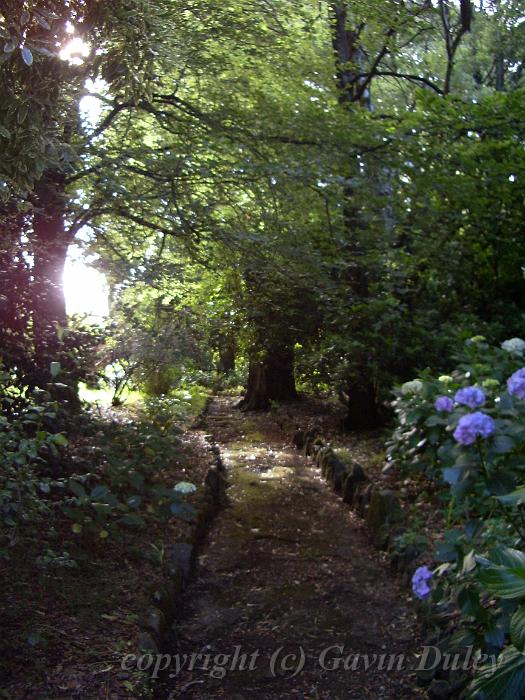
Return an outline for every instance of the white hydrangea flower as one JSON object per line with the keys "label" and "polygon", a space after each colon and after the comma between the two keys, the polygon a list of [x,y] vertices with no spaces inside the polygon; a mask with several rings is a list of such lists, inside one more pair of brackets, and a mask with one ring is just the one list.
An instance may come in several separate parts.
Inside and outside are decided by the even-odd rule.
{"label": "white hydrangea flower", "polygon": [[472,337],[465,342],[468,344],[480,344],[485,342],[486,340],[485,336],[479,335],[477,335]]}
{"label": "white hydrangea flower", "polygon": [[452,383],[453,379],[450,375],[442,375],[438,377],[438,380],[446,385]]}
{"label": "white hydrangea flower", "polygon": [[525,342],[523,339],[515,337],[505,341],[501,344],[501,348],[512,354],[518,356],[523,356],[525,352]]}
{"label": "white hydrangea flower", "polygon": [[496,379],[492,378],[488,378],[482,382],[482,386],[487,389],[489,390],[498,389],[500,385],[500,382]]}
{"label": "white hydrangea flower", "polygon": [[423,388],[423,382],[417,379],[404,383],[401,387],[401,393],[406,396],[413,394],[419,394]]}
{"label": "white hydrangea flower", "polygon": [[193,493],[196,491],[196,487],[193,483],[187,482],[178,482],[174,487],[174,491],[181,494],[185,495]]}

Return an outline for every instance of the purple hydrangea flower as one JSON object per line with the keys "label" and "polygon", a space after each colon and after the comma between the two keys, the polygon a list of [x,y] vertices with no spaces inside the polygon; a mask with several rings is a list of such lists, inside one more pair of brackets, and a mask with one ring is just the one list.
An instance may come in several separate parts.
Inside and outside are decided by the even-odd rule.
{"label": "purple hydrangea flower", "polygon": [[470,445],[474,443],[478,436],[486,438],[493,434],[496,428],[494,420],[489,416],[482,412],[475,412],[461,417],[453,434],[457,442],[464,445]]}
{"label": "purple hydrangea flower", "polygon": [[437,411],[452,412],[454,408],[454,402],[450,397],[446,396],[441,396],[436,399],[435,404],[435,408]]}
{"label": "purple hydrangea flower", "polygon": [[484,393],[479,387],[465,387],[458,390],[455,395],[455,402],[468,406],[471,408],[476,408],[484,404],[486,398]]}
{"label": "purple hydrangea flower", "polygon": [[507,381],[508,390],[510,395],[516,396],[521,399],[525,401],[525,368],[521,368],[512,374],[511,376]]}
{"label": "purple hydrangea flower", "polygon": [[427,598],[431,592],[430,586],[428,585],[433,576],[433,572],[426,566],[418,567],[412,577],[412,589],[415,595],[421,599]]}

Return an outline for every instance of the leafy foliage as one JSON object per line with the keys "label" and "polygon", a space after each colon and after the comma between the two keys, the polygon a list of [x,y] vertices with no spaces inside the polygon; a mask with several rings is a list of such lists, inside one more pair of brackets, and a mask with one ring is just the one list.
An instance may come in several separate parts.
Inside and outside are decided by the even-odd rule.
{"label": "leafy foliage", "polygon": [[[271,406],[276,387],[295,397],[295,378],[311,390],[334,392],[348,405],[348,427],[370,427],[386,419],[391,385],[421,376],[396,390],[397,423],[389,458],[450,486],[449,531],[442,547],[443,595],[459,604],[479,644],[500,649],[509,630],[514,648],[502,653],[501,684],[487,680],[485,693],[521,693],[522,609],[511,624],[506,605],[521,605],[519,577],[510,564],[490,559],[492,546],[520,547],[522,535],[524,406],[504,389],[504,382],[520,365],[519,357],[490,345],[522,333],[525,296],[522,229],[525,114],[522,2],[370,1],[333,3],[235,0],[182,3],[178,0],[90,2],[75,0],[5,0],[0,11],[0,281],[1,431],[1,512],[11,542],[21,529],[66,516],[76,537],[87,544],[118,534],[121,526],[143,527],[150,517],[192,516],[184,499],[187,489],[159,486],[159,477],[179,446],[172,425],[203,405],[203,385],[237,386],[245,378],[255,406]],[[66,317],[62,279],[68,249],[75,239],[90,255],[110,286],[111,320],[96,330]],[[114,426],[82,415],[77,389],[80,380],[93,387],[110,383],[117,406],[127,385],[144,392],[141,417]],[[476,384],[486,395],[484,414],[473,419],[465,403],[438,412],[433,402]],[[69,457],[82,421],[99,432],[99,450],[81,466]],[[69,555],[45,548],[42,567],[68,566]],[[460,425],[464,436],[485,431],[485,439],[464,445],[452,435]],[[476,332],[489,339],[470,342],[459,359],[455,349]],[[423,544],[407,535],[398,542],[400,551]],[[472,515],[485,520],[483,529],[471,527]],[[516,599],[500,586],[515,585]]]}
{"label": "leafy foliage", "polygon": [[1,519],[6,531],[6,542],[14,543],[30,531],[44,527],[49,532],[64,516],[72,521],[71,530],[77,536],[86,534],[104,539],[124,527],[144,527],[150,518],[166,520],[173,516],[191,520],[195,512],[184,497],[195,489],[186,485],[169,488],[158,482],[158,476],[178,454],[179,438],[173,421],[200,409],[202,405],[199,393],[186,397],[194,403],[189,409],[189,402],[177,397],[148,404],[142,421],[117,424],[101,424],[95,452],[90,445],[84,461],[81,448],[77,447],[75,462],[70,462],[64,454],[69,442],[64,434],[53,432],[59,410],[58,401],[53,401],[49,393],[39,391],[33,396],[22,394],[9,384],[9,376],[3,373],[3,403],[5,415],[0,418],[2,455],[0,506]]}
{"label": "leafy foliage", "polygon": [[57,415],[58,407],[57,402],[52,400],[49,393],[40,390],[33,397],[21,392],[12,385],[8,374],[4,370],[0,375],[0,385],[2,396],[2,415],[0,415],[0,447],[2,468],[0,474],[0,519],[6,530],[7,541],[13,542],[17,537],[19,529],[28,523],[40,522],[50,514],[51,508],[48,498],[50,491],[50,479],[48,471],[57,460],[69,442],[64,434],[53,430]]}
{"label": "leafy foliage", "polygon": [[[497,665],[484,669],[476,676],[471,689],[473,698],[478,692],[488,698],[513,698],[524,682],[523,651],[523,604],[525,597],[525,556],[521,550],[525,536],[524,521],[523,459],[525,446],[525,404],[516,383],[523,360],[524,342],[517,338],[504,342],[502,348],[493,348],[480,335],[469,340],[456,370],[436,380],[430,374],[405,384],[397,391],[396,408],[398,425],[390,443],[389,458],[407,469],[424,470],[428,476],[448,485],[451,499],[447,514],[448,528],[434,555],[441,563],[437,569],[440,578],[433,594],[433,602],[444,610],[451,607],[459,610],[461,623],[449,642],[453,645],[472,646],[485,653],[499,655]],[[488,419],[491,431],[472,436],[457,428],[478,409]]]}

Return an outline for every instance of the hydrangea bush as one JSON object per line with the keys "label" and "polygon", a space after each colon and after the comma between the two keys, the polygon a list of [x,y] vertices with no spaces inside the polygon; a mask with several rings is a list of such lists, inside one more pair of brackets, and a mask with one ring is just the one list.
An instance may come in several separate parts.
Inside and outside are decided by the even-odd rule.
{"label": "hydrangea bush", "polygon": [[[419,379],[407,383],[397,389],[394,404],[398,423],[388,445],[388,460],[407,470],[421,470],[433,478],[444,479],[452,486],[456,496],[473,488],[482,487],[490,462],[490,479],[494,488],[496,480],[502,478],[507,485],[515,484],[521,473],[519,463],[525,454],[525,358],[505,349],[490,347],[481,336],[468,340],[464,351],[458,359],[458,368],[449,375],[442,375],[436,378],[424,372]],[[499,483],[499,493],[505,492],[505,488]],[[518,339],[512,339],[516,351]]]}
{"label": "hydrangea bush", "polygon": [[397,389],[395,404],[397,425],[388,447],[388,459],[406,471],[421,471],[448,491],[447,526],[435,553],[436,566],[433,571],[426,567],[417,568],[412,581],[413,592],[418,598],[430,600],[436,611],[445,617],[460,613],[449,640],[453,648],[473,646],[482,653],[497,655],[497,666],[482,670],[473,680],[470,697],[507,699],[525,696],[525,552],[525,443],[525,341],[515,338],[504,342],[501,347],[491,347],[481,336],[468,340],[455,371],[436,378],[427,373]]}

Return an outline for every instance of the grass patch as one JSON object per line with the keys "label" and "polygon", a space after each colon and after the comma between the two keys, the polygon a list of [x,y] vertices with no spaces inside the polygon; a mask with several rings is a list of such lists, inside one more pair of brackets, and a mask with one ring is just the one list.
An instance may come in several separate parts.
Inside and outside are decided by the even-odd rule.
{"label": "grass patch", "polygon": [[[114,392],[111,388],[94,389],[89,387],[83,383],[79,383],[79,396],[81,400],[89,404],[97,404],[106,408],[111,406]],[[125,389],[122,396],[122,402],[129,406],[135,406],[145,399],[143,395],[140,391],[135,390]]]}

